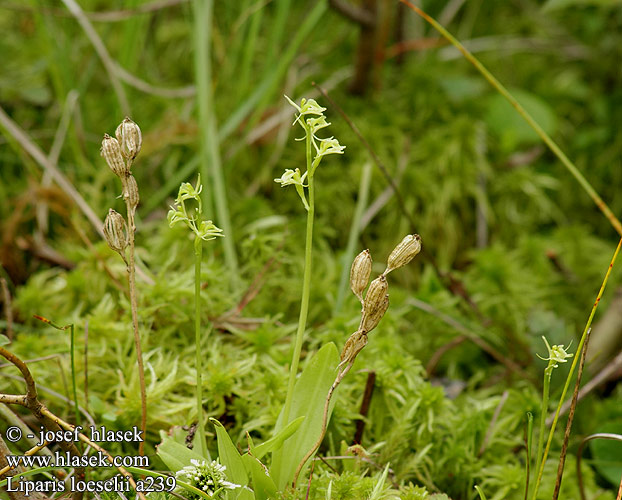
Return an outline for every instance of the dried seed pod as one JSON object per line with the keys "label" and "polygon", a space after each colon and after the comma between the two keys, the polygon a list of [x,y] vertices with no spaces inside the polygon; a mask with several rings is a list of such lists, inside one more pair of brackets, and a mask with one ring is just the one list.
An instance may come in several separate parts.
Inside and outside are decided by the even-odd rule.
{"label": "dried seed pod", "polygon": [[364,348],[367,343],[368,339],[365,332],[357,331],[351,335],[345,344],[341,354],[341,362],[339,367],[354,361],[359,352]]}
{"label": "dried seed pod", "polygon": [[358,297],[361,302],[363,301],[363,292],[368,285],[372,267],[372,259],[369,250],[364,250],[356,256],[352,264],[350,275],[350,287],[353,293]]}
{"label": "dried seed pod", "polygon": [[131,210],[135,211],[137,206],[139,202],[139,195],[138,190],[137,183],[135,179],[131,174],[126,179],[124,183],[123,196],[124,200],[128,202]]}
{"label": "dried seed pod", "polygon": [[409,263],[421,250],[421,237],[417,234],[413,234],[405,236],[403,239],[394,249],[391,253],[387,261],[387,267],[383,274],[387,274],[392,271]]}
{"label": "dried seed pod", "polygon": [[377,310],[382,308],[388,289],[388,284],[385,275],[380,275],[379,277],[372,281],[366,294],[363,304],[363,316],[377,314]]}
{"label": "dried seed pod", "polygon": [[123,179],[128,176],[130,172],[121,152],[121,148],[117,139],[111,137],[105,133],[102,141],[101,156],[103,156],[111,170],[119,177]]}
{"label": "dried seed pod", "polygon": [[127,231],[127,226],[125,220],[122,215],[111,208],[104,222],[103,231],[107,242],[111,249],[123,255],[123,253],[128,244]]}
{"label": "dried seed pod", "polygon": [[124,157],[132,161],[139,153],[142,145],[142,134],[140,129],[137,124],[128,117],[127,116],[117,128],[115,134],[121,147],[121,151]]}
{"label": "dried seed pod", "polygon": [[370,312],[364,311],[362,317],[359,329],[360,330],[366,333],[371,332],[378,324],[386,312],[389,306],[389,296],[390,295],[386,294],[383,301],[379,307],[372,310]]}

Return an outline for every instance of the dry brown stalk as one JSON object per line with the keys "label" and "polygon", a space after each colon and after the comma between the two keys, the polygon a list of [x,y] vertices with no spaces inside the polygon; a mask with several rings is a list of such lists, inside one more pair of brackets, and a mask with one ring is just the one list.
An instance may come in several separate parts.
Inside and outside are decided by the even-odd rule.
{"label": "dry brown stalk", "polygon": [[[9,475],[8,473],[14,470],[18,472],[23,472],[24,468],[20,465],[16,467],[11,466],[6,464],[0,471],[0,479],[5,475]],[[45,443],[33,447],[24,453],[24,456],[31,456],[40,451],[44,449],[51,443],[47,441]],[[0,437],[0,448],[4,442]],[[3,453],[8,454],[2,450]]]}
{"label": "dry brown stalk", "polygon": [[[2,479],[6,473],[6,477],[10,477],[23,473],[23,467],[19,466],[12,471],[10,466],[4,466],[8,463],[6,457],[11,454],[11,452],[4,441],[0,435],[0,467],[4,467],[0,471],[0,479]],[[24,493],[19,491],[7,491],[8,496],[10,500],[28,500]]]}
{"label": "dry brown stalk", "polygon": [[[51,413],[38,399],[35,381],[30,372],[26,364],[19,358],[9,351],[0,346],[0,355],[2,356],[18,368],[26,385],[27,392],[23,395],[0,394],[0,403],[11,404],[18,404],[25,407],[30,410],[43,427],[52,431],[59,431],[61,429],[54,419],[50,418]],[[71,442],[61,441],[59,444],[64,451],[69,453],[74,456],[81,456],[75,445]],[[84,478],[84,468],[75,468],[77,477]],[[81,500],[83,496],[83,492],[74,492],[73,497],[74,500]]]}
{"label": "dry brown stalk", "polygon": [[[58,426],[63,428],[68,431],[75,432],[75,426],[63,420],[52,413],[44,406],[41,411],[46,417],[55,422]],[[79,439],[86,444],[105,455],[108,461],[113,464],[113,458],[108,451],[91,440],[85,435],[81,433],[78,434]],[[119,466],[115,466],[118,471],[125,477],[127,478],[131,486],[136,490],[136,484],[131,474],[125,469]],[[140,492],[137,492],[138,497],[142,500],[146,500],[145,496]]]}
{"label": "dry brown stalk", "polygon": [[[126,116],[116,130],[114,139],[106,133],[102,142],[101,153],[109,167],[120,178],[122,185],[122,195],[126,205],[127,217],[127,224],[121,215],[111,209],[104,223],[104,236],[109,246],[120,255],[126,264],[130,293],[130,299],[133,331],[137,358],[141,399],[141,429],[144,437],[146,434],[147,410],[146,390],[141,342],[138,324],[138,311],[136,286],[135,241],[135,214],[139,201],[139,195],[136,181],[131,172],[132,164],[142,147],[142,134],[139,126]],[[144,440],[139,443],[139,454],[144,456]],[[129,248],[129,259],[126,258],[125,249]]]}
{"label": "dry brown stalk", "polygon": [[572,425],[577,404],[579,391],[589,342],[591,335],[591,327],[587,332],[582,350],[578,371],[568,418],[563,441],[562,449],[560,453],[560,457],[553,496],[552,499],[557,500],[560,492],[568,446]]}
{"label": "dry brown stalk", "polygon": [[[74,432],[75,427],[54,414],[38,399],[36,384],[26,364],[18,357],[4,348],[0,346],[0,355],[6,359],[18,368],[26,385],[26,394],[20,395],[0,394],[0,403],[21,405],[28,409],[37,419],[45,429],[52,431],[59,431],[63,429]],[[78,438],[91,447],[105,455],[110,463],[113,463],[113,458],[106,450],[89,439],[86,435],[79,433]],[[80,456],[78,449],[72,442],[62,441],[58,443],[63,450],[74,456]],[[131,486],[136,490],[136,484],[131,475],[122,467],[116,467],[123,476],[127,477]],[[75,467],[76,476],[84,479],[84,468]],[[83,492],[74,492],[73,500],[82,500]],[[9,466],[0,470],[0,477],[13,468]],[[42,447],[35,447],[25,454],[34,454]],[[141,500],[146,500],[142,493],[136,492]]]}

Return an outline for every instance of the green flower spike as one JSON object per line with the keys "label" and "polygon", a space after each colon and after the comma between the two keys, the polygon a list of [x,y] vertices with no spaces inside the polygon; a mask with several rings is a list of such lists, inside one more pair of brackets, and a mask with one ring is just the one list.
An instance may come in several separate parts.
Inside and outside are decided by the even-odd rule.
{"label": "green flower spike", "polygon": [[[281,177],[274,180],[283,186],[294,185],[307,211],[309,211],[309,204],[307,201],[304,188],[307,188],[316,170],[324,156],[331,154],[343,154],[345,147],[340,145],[337,139],[333,137],[325,138],[317,137],[316,133],[320,130],[330,125],[323,114],[326,108],[322,107],[313,99],[301,99],[301,105],[298,105],[287,96],[285,96],[288,102],[299,112],[293,124],[299,123],[305,132],[305,137],[295,140],[307,140],[308,160],[310,156],[311,143],[316,154],[312,161],[308,161],[307,170],[302,176],[299,169],[293,170],[287,169]],[[306,186],[304,181],[308,174],[309,182]]]}
{"label": "green flower spike", "polygon": [[563,363],[567,362],[567,358],[570,358],[574,355],[571,353],[567,353],[566,350],[570,348],[570,344],[566,349],[563,345],[555,345],[551,347],[548,342],[546,338],[542,336],[547,348],[548,352],[548,357],[544,358],[538,355],[539,358],[546,361],[549,361],[549,367],[553,368],[557,368],[559,363]]}
{"label": "green flower spike", "polygon": [[[167,217],[170,228],[179,222],[185,223],[193,232],[198,237],[202,240],[207,241],[224,236],[221,229],[214,225],[211,220],[202,220],[202,204],[200,195],[202,188],[199,174],[196,185],[193,187],[190,183],[186,182],[181,184],[175,204],[168,213]],[[195,209],[189,209],[186,205],[187,200],[192,200]]]}

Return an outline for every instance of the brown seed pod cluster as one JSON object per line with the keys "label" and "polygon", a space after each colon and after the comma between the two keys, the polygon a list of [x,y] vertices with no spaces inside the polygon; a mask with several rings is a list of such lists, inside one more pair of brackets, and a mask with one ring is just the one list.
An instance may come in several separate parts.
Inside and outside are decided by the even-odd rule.
{"label": "brown seed pod cluster", "polygon": [[[386,277],[388,273],[409,263],[421,251],[421,237],[416,233],[405,237],[394,249],[388,257],[386,270],[369,284],[372,265],[372,260],[369,250],[365,250],[356,256],[352,264],[350,275],[350,288],[362,304],[361,318],[358,330],[351,335],[344,346],[341,355],[341,366],[353,363],[359,352],[364,348],[368,341],[367,335],[377,326],[389,307],[388,283]],[[367,287],[367,291],[363,298],[363,293]]]}
{"label": "brown seed pod cluster", "polygon": [[[128,210],[128,225],[122,215],[111,209],[104,223],[104,232],[106,240],[110,247],[124,257],[129,238],[128,231],[135,232],[134,217],[139,201],[139,196],[137,183],[131,172],[131,167],[142,146],[142,134],[139,127],[127,116],[115,131],[116,139],[105,133],[102,142],[101,153],[109,167],[122,182],[122,195]],[[125,235],[122,239],[121,234]]]}

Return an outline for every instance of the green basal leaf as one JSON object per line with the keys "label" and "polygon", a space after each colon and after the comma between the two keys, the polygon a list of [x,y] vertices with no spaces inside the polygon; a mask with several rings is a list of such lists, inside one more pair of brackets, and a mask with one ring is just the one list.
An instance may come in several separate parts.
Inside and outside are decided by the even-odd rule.
{"label": "green basal leaf", "polygon": [[[302,416],[307,416],[297,431],[288,439],[284,443],[282,447],[274,452],[270,471],[274,481],[281,490],[291,483],[298,463],[311,448],[319,436],[321,430],[324,407],[327,394],[337,374],[335,369],[339,363],[339,356],[336,346],[332,343],[328,343],[318,351],[303,372],[295,386],[290,414],[292,421]],[[282,419],[282,411],[275,427],[277,433],[286,426]],[[336,400],[332,398],[330,410]]]}
{"label": "green basal leaf", "polygon": [[[215,427],[216,431],[219,457],[219,461],[227,467],[226,472],[228,477],[231,482],[245,487],[248,483],[248,474],[241,457],[236,447],[231,440],[223,425],[215,419],[211,418],[210,421]],[[249,490],[240,489],[228,492],[228,497],[233,499],[244,498],[241,493]]]}
{"label": "green basal leaf", "polygon": [[305,418],[304,416],[300,416],[291,422],[281,431],[267,441],[255,447],[252,444],[252,440],[249,435],[249,445],[251,450],[251,454],[258,459],[260,459],[265,455],[278,449],[282,446],[283,442],[295,433],[301,425]]}
{"label": "green basal leaf", "polygon": [[178,471],[190,464],[191,459],[200,460],[211,460],[211,456],[204,457],[180,443],[176,442],[171,437],[164,436],[161,444],[157,446],[157,454],[160,458],[171,471]]}
{"label": "green basal leaf", "polygon": [[255,500],[265,500],[274,498],[277,492],[277,488],[274,481],[270,476],[268,470],[259,460],[252,456],[246,454],[242,457],[245,467],[249,470],[251,474]]}

